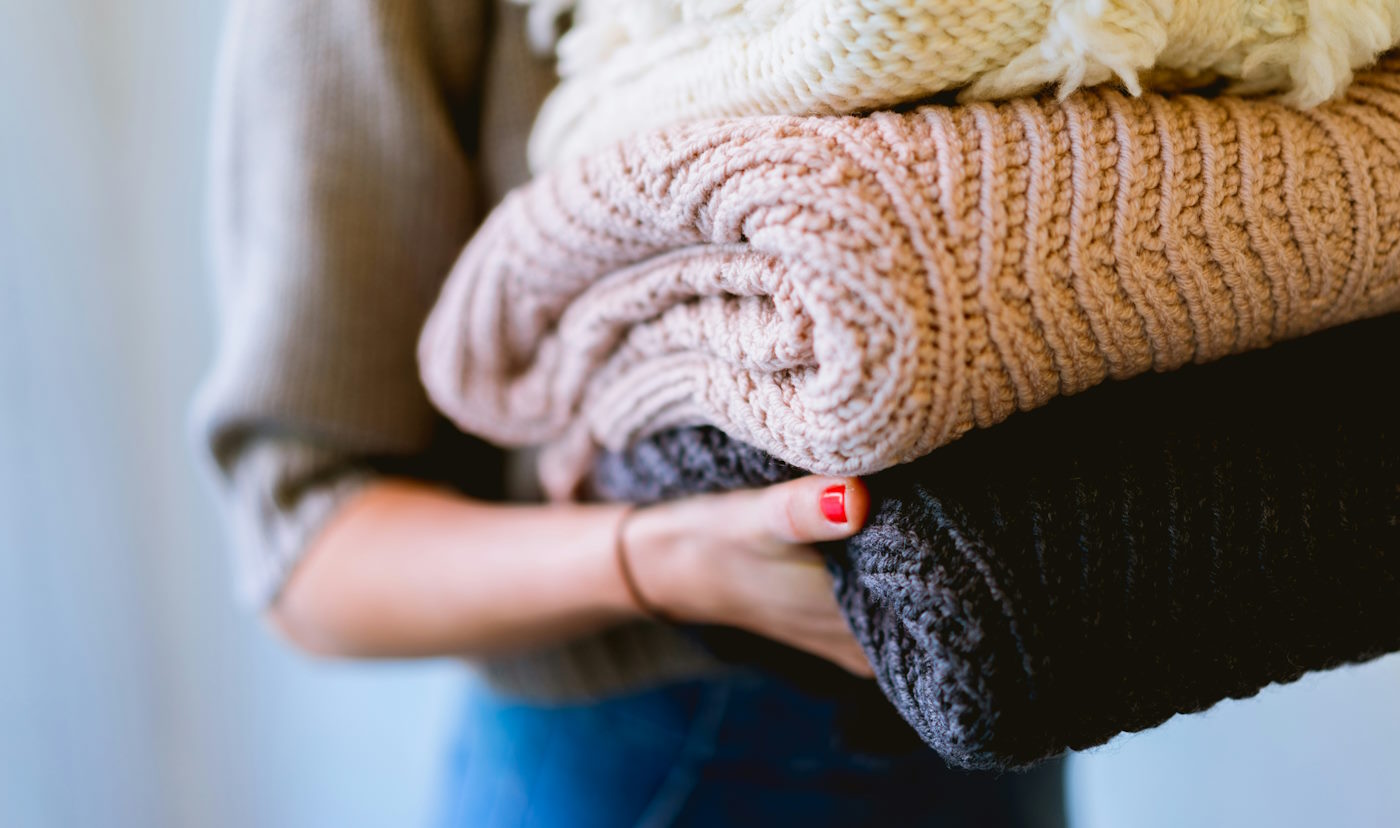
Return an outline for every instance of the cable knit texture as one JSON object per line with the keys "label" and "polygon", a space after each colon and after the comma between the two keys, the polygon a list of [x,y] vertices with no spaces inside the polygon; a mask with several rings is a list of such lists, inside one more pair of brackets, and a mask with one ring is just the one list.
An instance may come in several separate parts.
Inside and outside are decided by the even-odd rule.
{"label": "cable knit texture", "polygon": [[531,142],[531,161],[537,170],[640,131],[699,119],[728,116],[842,114],[883,108],[962,88],[964,100],[1009,98],[1057,84],[1063,92],[1116,79],[1135,95],[1145,86],[1180,88],[1228,78],[1239,91],[1282,91],[1289,102],[1309,107],[1339,94],[1357,70],[1400,41],[1400,0],[975,0],[567,0],[522,0],[530,5],[537,41],[551,40],[555,16],[574,6],[574,24],[558,45],[563,83],[542,109]]}
{"label": "cable knit texture", "polygon": [[[840,602],[876,671],[878,684],[909,723],[952,763],[975,768],[1013,767],[1105,742],[1121,731],[1134,731],[1318,670],[1400,649],[1400,439],[1391,389],[1372,372],[1378,358],[1400,349],[1400,316],[1390,316],[1217,363],[1110,385],[1017,418],[924,459],[871,478],[874,508],[866,530],[828,550]],[[665,433],[600,461],[594,485],[605,497],[645,501],[775,482],[801,472],[707,427]],[[754,638],[750,658],[768,664],[767,644]]]}
{"label": "cable knit texture", "polygon": [[1400,290],[1400,60],[1359,76],[1344,98],[1305,113],[1265,100],[1129,97],[1107,89],[1078,92],[1063,102],[1040,98],[854,117],[758,118],[708,123],[650,134],[566,166],[512,193],[488,219],[454,267],[418,343],[423,380],[433,402],[463,429],[505,444],[549,444],[540,468],[545,486],[556,498],[571,494],[600,446],[617,449],[658,430],[708,423],[803,470],[864,475],[917,458],[967,432],[1104,381],[1218,358],[1397,308]]}

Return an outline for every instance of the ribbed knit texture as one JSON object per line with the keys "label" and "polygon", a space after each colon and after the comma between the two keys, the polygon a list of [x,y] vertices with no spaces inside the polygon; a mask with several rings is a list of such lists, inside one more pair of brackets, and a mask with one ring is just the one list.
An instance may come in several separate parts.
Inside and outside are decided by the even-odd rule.
{"label": "ribbed knit texture", "polygon": [[538,170],[646,129],[706,118],[734,116],[840,114],[883,108],[962,88],[964,100],[1008,98],[1054,84],[1064,91],[1117,79],[1134,94],[1143,86],[1180,88],[1226,78],[1240,91],[1283,91],[1290,102],[1310,107],[1339,93],[1357,70],[1400,41],[1400,0],[974,0],[563,0],[521,0],[531,5],[539,39],[548,40],[559,10],[574,5],[573,26],[559,44],[561,85],[542,108],[531,142],[531,162]]}
{"label": "ribbed knit texture", "polygon": [[1263,100],[1129,97],[1108,90],[1078,92],[1063,102],[1035,99],[849,118],[758,118],[710,123],[651,134],[559,169],[514,192],[493,212],[456,264],[419,340],[420,368],[431,400],[463,429],[504,444],[551,444],[542,461],[543,484],[562,497],[585,475],[598,445],[614,449],[666,428],[708,423],[797,467],[819,472],[865,474],[913,460],[967,432],[1107,380],[1214,359],[1396,308],[1400,297],[1400,59],[1358,77],[1344,99],[1305,113]]}
{"label": "ribbed knit texture", "polygon": [[[1211,365],[1109,385],[1012,420],[870,481],[875,504],[867,527],[850,542],[828,548],[839,599],[889,698],[925,740],[955,764],[981,768],[1019,766],[1068,750],[1099,745],[1121,731],[1136,731],[1306,673],[1400,649],[1400,434],[1387,364],[1400,350],[1400,318],[1393,315]],[[594,486],[607,497],[645,501],[775,482],[800,472],[709,428],[661,434],[600,462]]]}

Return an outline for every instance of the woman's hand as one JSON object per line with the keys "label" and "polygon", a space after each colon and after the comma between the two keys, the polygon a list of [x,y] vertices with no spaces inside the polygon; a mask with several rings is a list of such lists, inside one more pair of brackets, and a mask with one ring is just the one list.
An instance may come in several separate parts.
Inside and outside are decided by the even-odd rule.
{"label": "woman's hand", "polygon": [[[628,590],[617,560],[619,522],[628,508],[619,504],[502,505],[478,502],[414,481],[382,478],[348,500],[315,537],[268,614],[275,627],[300,648],[317,654],[345,657],[497,656],[564,641],[637,617],[640,608]],[[836,605],[829,575],[810,542],[847,538],[863,525],[870,505],[867,492],[859,480],[812,477],[757,490],[693,497],[638,510],[622,525],[622,544],[638,587],[648,603],[675,620],[740,627],[819,655],[863,676],[872,672]]]}
{"label": "woman's hand", "polygon": [[868,676],[873,672],[839,609],[833,593],[831,577],[811,542],[845,539],[859,530],[867,517],[870,497],[859,479],[810,477],[761,489],[693,497],[641,509],[626,522],[620,542],[639,591],[649,604],[676,621],[736,626],[827,659],[856,674]]}

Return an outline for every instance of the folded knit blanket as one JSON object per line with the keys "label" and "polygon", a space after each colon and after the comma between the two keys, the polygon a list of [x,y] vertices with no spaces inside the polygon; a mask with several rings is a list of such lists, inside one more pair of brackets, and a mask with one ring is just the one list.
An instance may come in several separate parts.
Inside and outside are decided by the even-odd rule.
{"label": "folded knit blanket", "polygon": [[691,125],[644,136],[560,168],[509,195],[487,220],[451,272],[419,342],[422,379],[435,404],[464,430],[504,444],[549,444],[540,469],[550,494],[566,497],[585,475],[598,446],[617,449],[658,430],[705,423],[802,469],[833,474],[866,474],[915,459],[968,431],[1112,379],[1217,358],[1400,307],[1400,60],[1391,55],[1353,83],[1344,98],[1304,113],[1266,100],[1129,97],[1108,89],[1084,90],[1062,101],[1032,99],[856,117],[756,118]]}
{"label": "folded knit blanket", "polygon": [[540,113],[529,152],[536,170],[643,130],[699,119],[728,116],[842,114],[887,107],[962,88],[964,100],[1008,98],[1057,83],[1063,92],[1116,79],[1136,95],[1143,86],[1180,88],[1225,78],[1239,91],[1281,91],[1295,104],[1312,106],[1339,93],[1357,70],[1400,41],[1400,0],[972,0],[520,0],[531,5],[537,39],[549,40],[559,11],[574,6],[573,26],[559,43],[561,85]]}
{"label": "folded knit blanket", "polygon": [[[1321,669],[1400,650],[1400,431],[1388,361],[1400,353],[1400,315],[1355,325],[1218,363],[1107,385],[1025,415],[870,480],[874,503],[868,526],[851,541],[827,549],[840,603],[874,667],[880,688],[924,739],[954,764],[979,768],[1019,767],[1066,750],[1100,745],[1121,731],[1133,731]],[[801,473],[710,428],[671,431],[600,461],[595,486],[604,497],[645,501],[775,482]]]}

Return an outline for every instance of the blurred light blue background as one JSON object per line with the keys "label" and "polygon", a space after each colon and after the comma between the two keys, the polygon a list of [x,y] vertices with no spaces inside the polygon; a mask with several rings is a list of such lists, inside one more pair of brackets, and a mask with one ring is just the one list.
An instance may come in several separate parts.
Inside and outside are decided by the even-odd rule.
{"label": "blurred light blue background", "polygon": [[[425,823],[451,719],[460,675],[444,664],[355,666],[316,664],[290,654],[232,602],[220,533],[185,430],[185,405],[210,354],[212,335],[203,249],[203,169],[210,80],[223,4],[180,0],[0,0],[0,827],[105,826],[116,828],[291,826],[406,826]],[[1108,745],[1071,763],[1071,800],[1080,826],[1400,825],[1400,657],[1320,676]]]}

